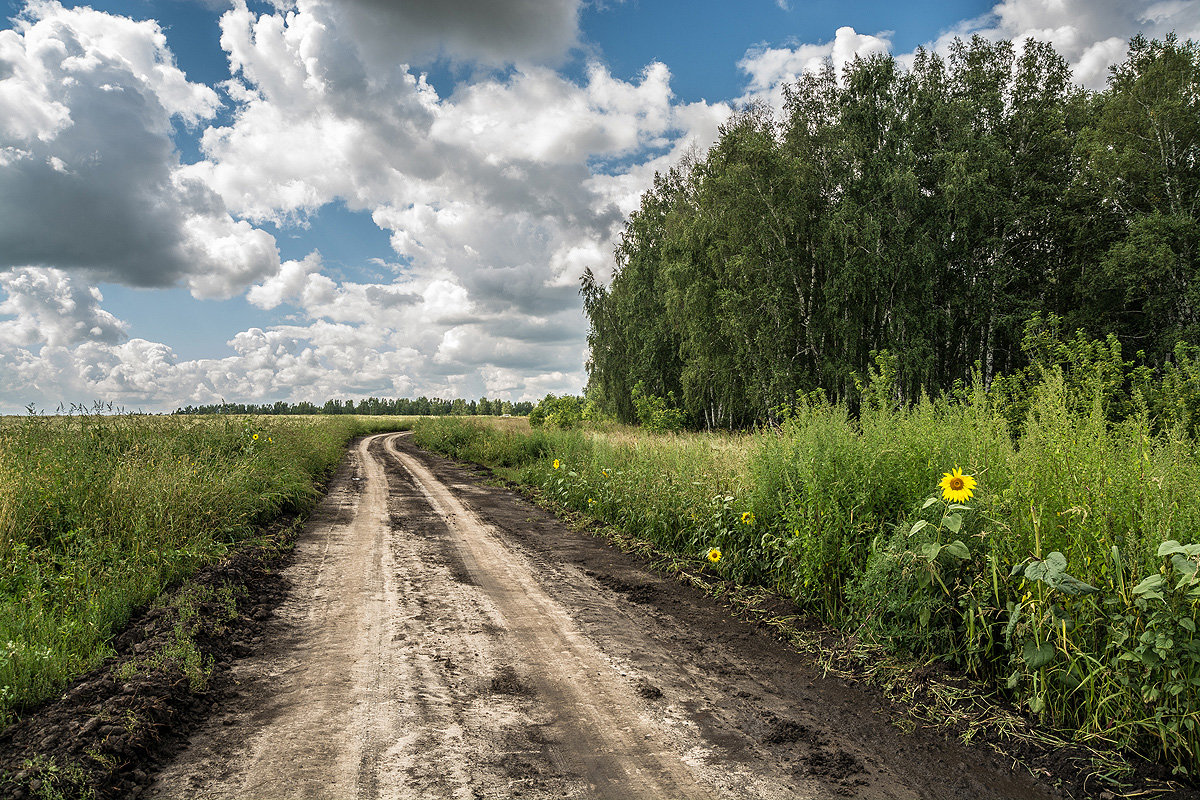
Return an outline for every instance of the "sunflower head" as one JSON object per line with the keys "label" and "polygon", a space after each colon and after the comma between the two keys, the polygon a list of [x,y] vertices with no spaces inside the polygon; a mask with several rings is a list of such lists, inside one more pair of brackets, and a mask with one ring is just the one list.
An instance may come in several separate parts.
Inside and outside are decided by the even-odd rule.
{"label": "sunflower head", "polygon": [[747,511],[742,513],[741,518],[741,523],[748,525],[753,525],[755,520],[755,515],[751,512]]}
{"label": "sunflower head", "polygon": [[555,470],[559,469],[561,465],[559,459],[555,459],[552,466]]}
{"label": "sunflower head", "polygon": [[977,484],[972,476],[963,474],[960,468],[956,467],[950,472],[944,473],[939,485],[942,490],[942,499],[953,502],[963,502],[969,500],[973,495],[973,491]]}
{"label": "sunflower head", "polygon": [[722,556],[721,549],[714,547],[707,552],[706,557],[713,564],[718,563]]}

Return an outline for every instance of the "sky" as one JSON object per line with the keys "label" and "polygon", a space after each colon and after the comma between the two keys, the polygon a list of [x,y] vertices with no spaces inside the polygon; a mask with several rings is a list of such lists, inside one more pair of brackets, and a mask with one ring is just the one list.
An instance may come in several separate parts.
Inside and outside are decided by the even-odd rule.
{"label": "sky", "polygon": [[1133,34],[1200,39],[1200,0],[890,0],[271,0],[113,0],[93,3],[0,0],[0,382],[0,414],[100,401],[151,413],[199,404],[429,396],[536,400],[549,392],[579,394],[586,384],[587,326],[577,288],[584,269],[610,280],[615,241],[654,175],[715,141],[722,123],[748,102],[780,103],[782,85],[830,60],[839,68],[856,56],[889,51],[904,63],[918,47],[944,52],[956,36],[1050,41],[1073,66],[1077,82],[1099,90]]}

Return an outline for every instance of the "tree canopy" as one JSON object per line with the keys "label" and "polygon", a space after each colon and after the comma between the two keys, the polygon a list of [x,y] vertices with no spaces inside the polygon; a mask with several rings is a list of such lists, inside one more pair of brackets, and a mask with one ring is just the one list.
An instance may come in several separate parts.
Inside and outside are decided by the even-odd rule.
{"label": "tree canopy", "polygon": [[1147,363],[1167,363],[1179,342],[1200,344],[1200,253],[1200,48],[1195,43],[1135,38],[1102,92],[1075,86],[1067,62],[1046,43],[990,42],[978,37],[956,42],[946,57],[919,50],[909,69],[888,54],[856,59],[838,76],[830,66],[787,87],[782,114],[750,106],[726,122],[714,147],[657,176],[623,231],[616,253],[617,270],[606,287],[587,272],[581,286],[590,326],[589,397],[623,420],[635,421],[634,386],[650,397],[675,396],[692,424],[714,427],[743,426],[773,419],[774,409],[809,391],[848,401],[881,356],[894,366],[896,403],[943,393],[977,369],[985,383],[1025,367],[1024,327],[1038,313],[1099,339],[1113,333],[1127,353],[1144,352]]}

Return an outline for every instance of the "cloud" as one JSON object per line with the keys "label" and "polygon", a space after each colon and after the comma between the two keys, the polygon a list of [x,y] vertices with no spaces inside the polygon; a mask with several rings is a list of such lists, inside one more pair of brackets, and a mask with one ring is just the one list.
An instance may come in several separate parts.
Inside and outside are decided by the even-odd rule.
{"label": "cloud", "polygon": [[[579,0],[419,3],[297,1],[257,14],[238,1],[221,16],[221,45],[228,55],[232,78],[220,86],[230,106],[217,125],[218,95],[179,72],[157,25],[45,2],[31,4],[14,30],[0,34],[0,103],[15,113],[0,117],[0,265],[23,278],[58,276],[57,296],[72,297],[82,316],[58,330],[39,322],[34,287],[8,281],[1,399],[105,396],[108,391],[153,408],[220,399],[316,399],[347,392],[529,395],[580,390],[586,328],[576,285],[584,268],[608,274],[615,237],[657,169],[665,169],[690,147],[710,145],[731,109],[726,104],[675,103],[667,67],[656,62],[628,81],[593,63],[578,82],[549,69],[577,44]],[[244,291],[251,305],[288,314],[293,324],[237,332],[226,357],[180,362],[168,345],[124,337],[128,326],[105,312],[85,282],[102,279],[138,286],[188,285],[195,297],[228,297]],[[319,252],[281,265],[273,238],[254,225],[303,226],[325,203],[370,213],[399,256],[394,282],[360,283],[331,279]],[[413,66],[425,58],[470,62],[470,78],[442,97]],[[199,127],[202,161],[181,165],[171,137],[178,125]]]}
{"label": "cloud", "polygon": [[99,306],[103,298],[98,288],[74,285],[65,272],[54,269],[26,268],[0,274],[0,288],[6,296],[0,303],[0,315],[8,315],[16,318],[0,321],[0,347],[10,348],[44,344],[52,346],[65,346],[87,341],[115,344],[125,341],[127,325]]}
{"label": "cloud", "polygon": [[228,297],[279,268],[273,237],[231,217],[215,191],[180,172],[172,137],[174,122],[192,126],[213,117],[219,104],[211,88],[188,82],[173,60],[158,24],[108,15],[85,8],[67,10],[55,2],[33,2],[16,21],[16,28],[0,32],[0,241],[0,269],[35,266],[84,271],[91,276],[135,286],[161,287],[184,283],[199,297]]}
{"label": "cloud", "polygon": [[352,40],[356,42],[366,61],[376,65],[421,63],[440,56],[456,60],[477,61],[495,65],[558,62],[578,40],[579,0],[413,0],[401,3],[385,0],[300,0],[298,7],[302,14],[325,15]]}
{"label": "cloud", "polygon": [[743,103],[757,102],[766,104],[778,113],[784,106],[783,87],[798,80],[801,75],[819,71],[831,65],[838,76],[853,59],[891,51],[890,32],[881,32],[875,35],[861,34],[848,25],[837,29],[832,41],[814,44],[797,44],[786,47],[771,47],[760,45],[747,51],[737,66],[748,75],[747,92],[742,99]]}
{"label": "cloud", "polygon": [[833,41],[816,44],[802,44],[791,47],[774,48],[759,46],[748,51],[738,65],[741,70],[749,75],[748,89],[752,92],[766,92],[782,83],[794,82],[805,72],[815,72],[823,69],[827,63],[831,63],[837,74],[841,74],[845,66],[857,57],[864,57],[872,54],[889,52],[891,43],[886,34],[871,35],[861,34],[851,27],[844,26],[837,29]]}
{"label": "cloud", "polygon": [[[300,3],[291,14],[256,14],[241,5],[222,15],[222,41],[236,74],[226,87],[237,103],[230,124],[206,130],[201,144],[206,160],[184,169],[185,174],[215,190],[229,209],[248,219],[300,226],[325,204],[342,200],[350,210],[370,212],[417,283],[443,280],[465,294],[459,313],[490,321],[512,314],[545,317],[567,310],[580,314],[577,280],[587,266],[602,275],[611,269],[613,244],[626,215],[654,174],[692,142],[711,143],[730,109],[724,105],[674,103],[667,66],[653,62],[633,81],[618,80],[601,64],[589,64],[583,82],[575,82],[544,66],[522,62],[501,72],[479,72],[444,98],[403,64],[383,68],[361,49],[346,13],[320,3]],[[319,262],[290,262],[250,292],[250,301],[268,308],[292,298],[311,319],[351,320],[372,311],[391,319],[393,312],[416,314],[424,301],[399,307],[392,291],[335,284],[321,274]]]}
{"label": "cloud", "polygon": [[[406,281],[402,286],[336,284],[315,272],[303,273],[328,284],[321,292],[306,291],[303,280],[280,293],[314,300],[313,312],[324,315],[307,323],[241,330],[228,340],[228,356],[181,361],[167,344],[127,336],[128,325],[100,307],[103,299],[97,289],[76,283],[69,273],[51,269],[23,269],[0,277],[0,353],[0,406],[14,411],[32,402],[52,409],[66,399],[86,404],[96,399],[115,400],[127,408],[166,412],[185,405],[233,400],[253,402],[306,400],[320,402],[330,397],[409,396],[475,397],[480,395],[535,399],[548,392],[578,392],[584,380],[578,315],[570,311],[539,322],[513,315],[491,318],[463,314],[466,291],[447,279]],[[407,309],[407,313],[380,316],[380,308]],[[311,256],[304,271],[320,260]]]}
{"label": "cloud", "polygon": [[1071,65],[1076,81],[1090,88],[1099,89],[1104,87],[1109,67],[1124,60],[1128,39],[1139,32],[1149,38],[1161,38],[1173,31],[1181,39],[1200,39],[1200,3],[1177,0],[1062,0],[1004,0],[993,7],[990,13],[976,19],[966,21],[939,37],[932,45],[933,49],[945,50],[955,36],[966,38],[975,34],[991,39],[1007,39],[1019,41],[1029,38],[1049,42]]}

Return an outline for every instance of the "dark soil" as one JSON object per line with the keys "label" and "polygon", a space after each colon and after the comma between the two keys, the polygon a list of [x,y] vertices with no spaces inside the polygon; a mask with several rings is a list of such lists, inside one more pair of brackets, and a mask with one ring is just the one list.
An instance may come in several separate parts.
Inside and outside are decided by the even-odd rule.
{"label": "dark soil", "polygon": [[[231,663],[263,646],[262,629],[290,588],[278,572],[287,562],[300,519],[295,514],[276,521],[229,558],[200,570],[193,578],[165,593],[157,602],[136,612],[131,621],[113,640],[115,655],[68,685],[60,698],[25,712],[19,720],[0,730],[0,798],[137,798],[151,781],[154,767],[183,745],[190,730],[201,720],[218,711],[239,691],[228,674]],[[197,687],[181,665],[160,655],[170,653],[182,622],[200,654],[209,678]],[[195,608],[194,622],[181,621],[179,606]],[[236,609],[233,615],[222,596],[234,598]]]}

